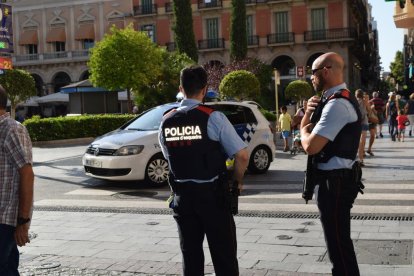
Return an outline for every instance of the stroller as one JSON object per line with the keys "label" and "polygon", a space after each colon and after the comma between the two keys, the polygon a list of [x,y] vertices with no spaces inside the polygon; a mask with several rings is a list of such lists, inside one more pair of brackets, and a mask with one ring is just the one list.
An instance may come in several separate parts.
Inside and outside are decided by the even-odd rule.
{"label": "stroller", "polygon": [[293,144],[291,149],[290,152],[293,155],[295,155],[300,152],[305,153],[305,152],[301,144],[300,130],[296,129],[293,132]]}

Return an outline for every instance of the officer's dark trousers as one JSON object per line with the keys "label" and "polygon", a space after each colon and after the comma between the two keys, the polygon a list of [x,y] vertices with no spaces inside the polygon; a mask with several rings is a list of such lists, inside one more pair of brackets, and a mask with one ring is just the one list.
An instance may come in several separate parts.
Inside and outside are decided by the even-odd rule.
{"label": "officer's dark trousers", "polygon": [[332,271],[332,276],[359,276],[359,270],[351,237],[350,228],[350,212],[353,203],[358,193],[358,189],[352,178],[352,170],[337,170],[339,173],[332,171],[326,174],[318,173],[319,179],[319,186],[317,202],[318,206],[328,252],[330,260],[333,266]]}
{"label": "officer's dark trousers", "polygon": [[183,271],[185,276],[200,276],[204,275],[204,259],[203,246],[204,235],[206,235],[216,276],[239,276],[237,256],[237,247],[235,223],[232,215],[224,200],[224,192],[212,183],[203,184],[185,182],[187,184],[177,183],[177,186],[182,186],[176,192],[173,211],[178,227],[181,248],[183,256]]}

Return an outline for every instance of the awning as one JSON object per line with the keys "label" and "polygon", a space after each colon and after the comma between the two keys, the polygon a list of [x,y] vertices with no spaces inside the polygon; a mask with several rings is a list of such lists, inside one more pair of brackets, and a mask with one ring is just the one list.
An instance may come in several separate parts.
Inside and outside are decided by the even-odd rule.
{"label": "awning", "polygon": [[47,34],[46,39],[46,40],[48,43],[55,42],[66,42],[66,33],[64,28],[51,28]]}
{"label": "awning", "polygon": [[75,39],[77,40],[81,40],[88,39],[95,40],[95,34],[94,25],[92,24],[81,24],[78,29],[75,35]]}
{"label": "awning", "polygon": [[60,92],[65,93],[88,92],[103,92],[108,91],[107,89],[99,87],[94,87],[88,79],[75,83],[73,83],[63,87],[61,87]]}
{"label": "awning", "polygon": [[53,93],[45,96],[39,97],[36,101],[41,104],[46,103],[51,103],[53,102],[58,103],[65,103],[69,102],[69,98],[68,94],[60,93],[62,92],[56,92],[58,93]]}
{"label": "awning", "polygon": [[19,45],[31,45],[29,44],[37,45],[38,43],[38,34],[37,30],[26,30],[28,31],[24,31],[21,35],[20,34]]}
{"label": "awning", "polygon": [[113,25],[115,25],[115,27],[119,29],[123,29],[124,27],[124,21],[110,21],[108,22],[107,31],[111,31],[110,30]]}

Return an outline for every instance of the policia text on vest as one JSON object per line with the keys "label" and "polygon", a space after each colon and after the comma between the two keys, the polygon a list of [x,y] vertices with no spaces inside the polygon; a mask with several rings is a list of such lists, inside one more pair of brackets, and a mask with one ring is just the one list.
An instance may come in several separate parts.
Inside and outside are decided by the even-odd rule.
{"label": "policia text on vest", "polygon": [[166,142],[174,141],[191,140],[198,140],[203,139],[200,128],[199,126],[195,125],[196,126],[191,126],[175,127],[165,128],[164,133]]}

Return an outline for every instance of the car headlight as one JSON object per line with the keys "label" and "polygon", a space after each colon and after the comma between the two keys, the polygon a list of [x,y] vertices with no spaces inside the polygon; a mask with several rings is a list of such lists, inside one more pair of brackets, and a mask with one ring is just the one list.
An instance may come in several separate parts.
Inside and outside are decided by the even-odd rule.
{"label": "car headlight", "polygon": [[142,145],[135,145],[133,146],[125,146],[118,149],[113,155],[118,156],[122,156],[135,155],[141,153],[144,148],[144,146]]}

